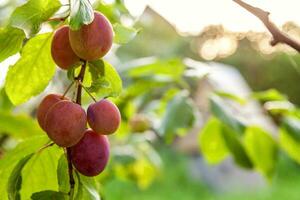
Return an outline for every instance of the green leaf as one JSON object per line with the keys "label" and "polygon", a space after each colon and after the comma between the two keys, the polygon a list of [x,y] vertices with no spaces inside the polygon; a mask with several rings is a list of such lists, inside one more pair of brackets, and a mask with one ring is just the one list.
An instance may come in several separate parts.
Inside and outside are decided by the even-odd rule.
{"label": "green leaf", "polygon": [[138,78],[148,76],[160,75],[164,75],[170,77],[174,80],[177,80],[181,78],[184,72],[185,68],[185,67],[181,60],[179,59],[160,60],[152,59],[151,60],[147,59],[146,61],[142,60],[138,60],[134,62],[131,63],[131,67],[127,71],[128,76],[132,77],[133,78]]}
{"label": "green leaf", "polygon": [[7,94],[9,98],[13,104],[18,105],[25,102],[33,96],[37,95],[44,90],[53,76],[55,71],[55,65],[51,57],[50,50],[52,35],[51,33],[47,33],[38,35],[28,41],[28,42],[23,49],[21,57],[14,66],[10,67],[6,78],[5,89]]}
{"label": "green leaf", "polygon": [[58,162],[57,171],[57,176],[59,188],[59,191],[66,193],[68,193],[70,189],[69,179],[68,170],[68,164],[67,160],[66,155],[63,154],[60,158]]}
{"label": "green leaf", "polygon": [[33,193],[45,190],[57,190],[58,186],[58,181],[56,176],[57,172],[56,170],[58,165],[58,161],[60,157],[63,153],[63,149],[55,145],[54,145],[36,153],[24,168],[22,173],[23,181],[23,186],[21,191],[21,195],[22,199],[29,199]]}
{"label": "green leaf", "polygon": [[299,164],[300,164],[300,153],[299,155],[300,149],[300,142],[296,140],[287,132],[285,128],[280,128],[279,137],[279,142],[280,146],[288,155],[288,156],[294,160]]}
{"label": "green leaf", "polygon": [[61,192],[54,191],[48,190],[44,190],[46,191],[37,192],[32,194],[31,199],[34,200],[67,200],[68,195]]}
{"label": "green leaf", "polygon": [[113,27],[115,35],[114,38],[114,42],[120,44],[125,44],[129,42],[133,39],[134,39],[137,34],[138,34],[139,30],[136,29],[131,27],[127,27],[122,25],[118,23],[116,25],[115,23]]}
{"label": "green leaf", "polygon": [[246,104],[246,99],[243,98],[232,93],[230,93],[222,91],[216,91],[215,94],[221,97],[226,98],[227,98],[236,102],[237,102],[242,105]]}
{"label": "green leaf", "polygon": [[96,92],[98,96],[103,97],[116,97],[121,93],[122,89],[122,81],[118,73],[114,68],[114,67],[107,62],[102,60],[96,60],[98,61],[93,61],[89,62],[89,72],[91,73],[92,79],[92,85],[88,88],[90,92]]}
{"label": "green leaf", "polygon": [[109,20],[110,22],[115,24],[116,23],[121,21],[121,16],[127,15],[131,15],[130,14],[123,2],[117,1],[112,2],[108,3],[103,1],[104,0],[98,0],[93,4],[93,8],[98,11],[105,15]]}
{"label": "green leaf", "polygon": [[188,98],[187,94],[184,92],[180,93],[178,93],[168,104],[167,109],[166,107],[166,112],[161,122],[158,132],[165,138],[167,142],[171,142],[176,135],[182,135],[186,133],[186,129],[190,128],[193,126],[196,119],[195,106],[190,98]]}
{"label": "green leaf", "polygon": [[300,119],[299,119],[295,117],[291,117],[285,116],[287,117],[283,117],[282,124],[282,128],[285,129],[286,133],[290,135],[292,138],[298,142],[300,142]]}
{"label": "green leaf", "polygon": [[99,200],[101,199],[98,192],[98,187],[96,182],[94,178],[90,177],[87,177],[83,176],[76,172],[75,175],[75,183],[76,181],[75,188],[75,199],[94,200]]}
{"label": "green leaf", "polygon": [[285,96],[278,91],[274,89],[272,89],[268,90],[259,92],[254,92],[252,95],[252,97],[257,99],[261,101],[281,101],[286,100],[286,96]]}
{"label": "green leaf", "polygon": [[75,68],[73,67],[69,69],[68,68],[67,75],[68,79],[72,81],[74,81],[75,75]]}
{"label": "green leaf", "polygon": [[[92,76],[90,72],[91,71],[87,71],[84,76],[84,78],[82,84],[86,87],[90,87],[92,84]],[[78,68],[75,68],[73,73],[74,76],[73,81],[75,77],[78,77],[79,73],[80,75],[81,67],[76,67]],[[73,75],[70,75],[72,74],[68,75],[70,77]],[[72,80],[71,78],[70,80]]]}
{"label": "green leaf", "polygon": [[45,21],[51,17],[61,6],[60,1],[58,0],[29,0],[23,5],[15,9],[10,18],[10,25],[24,30],[25,31],[27,35],[32,35],[38,33],[41,23]]}
{"label": "green leaf", "polygon": [[0,132],[4,132],[7,134],[16,138],[23,138],[30,137],[34,135],[43,134],[43,132],[39,127],[38,123],[33,119],[30,117],[26,115],[14,115],[9,112],[4,112],[0,111]]}
{"label": "green leaf", "polygon": [[92,6],[89,1],[90,0],[71,0],[71,4],[70,21],[69,25],[72,30],[76,30],[80,29],[81,26],[85,24],[86,25],[91,24],[94,19],[94,14]]}
{"label": "green leaf", "polygon": [[3,87],[0,91],[0,106],[2,111],[6,111],[7,112],[12,110],[13,109],[13,105],[9,99],[6,93],[4,88]]}
{"label": "green leaf", "polygon": [[33,155],[34,154],[30,154],[23,158],[22,158],[14,168],[12,172],[9,177],[7,185],[8,200],[21,200],[19,191],[20,192],[22,185],[22,178],[21,173],[24,167]]}
{"label": "green leaf", "polygon": [[247,153],[255,167],[256,168],[263,173],[266,177],[270,179],[274,173],[275,171],[275,167],[277,159],[277,146],[275,142],[271,136],[266,132],[259,127],[248,127],[245,133],[244,140],[244,145]]}
{"label": "green leaf", "polygon": [[124,90],[124,94],[129,97],[134,97],[142,95],[146,93],[149,93],[149,90],[153,90],[151,89],[156,88],[158,89],[161,88],[165,86],[173,83],[173,81],[166,82],[164,81],[159,82],[161,81],[145,80],[141,80],[141,79],[133,82]]}
{"label": "green leaf", "polygon": [[213,117],[212,117],[201,130],[198,141],[199,141],[200,150],[206,160],[211,164],[215,164],[219,163],[225,159],[228,155],[229,152],[226,146],[226,144],[223,137],[222,130],[222,123],[217,119]]}
{"label": "green leaf", "polygon": [[243,134],[245,130],[246,125],[239,119],[228,109],[228,105],[218,97],[216,96],[212,96],[214,97],[210,98],[210,105],[212,113],[221,121],[228,126],[232,128],[236,132],[240,134]]}
{"label": "green leaf", "polygon": [[31,139],[26,140],[19,144],[11,151],[5,154],[3,158],[0,161],[0,199],[2,200],[6,200],[8,195],[7,196],[6,187],[9,176],[11,173],[14,167],[18,162],[20,160],[26,156],[33,153],[44,145],[49,141],[48,137],[45,135],[43,136],[38,136],[29,138]]}
{"label": "green leaf", "polygon": [[264,103],[264,108],[273,115],[285,115],[291,113],[293,113],[295,110],[295,106],[293,104],[286,100],[282,101],[269,101]]}
{"label": "green leaf", "polygon": [[236,163],[240,166],[244,168],[250,169],[254,166],[253,165],[250,159],[247,154],[243,145],[238,137],[238,134],[232,129],[226,125],[223,125],[223,131],[222,131],[224,139],[225,142],[227,147],[231,153]]}
{"label": "green leaf", "polygon": [[14,27],[7,26],[7,27],[0,29],[0,63],[7,58],[15,54],[21,49],[23,41],[25,38],[25,33],[21,30],[17,28],[12,28]]}

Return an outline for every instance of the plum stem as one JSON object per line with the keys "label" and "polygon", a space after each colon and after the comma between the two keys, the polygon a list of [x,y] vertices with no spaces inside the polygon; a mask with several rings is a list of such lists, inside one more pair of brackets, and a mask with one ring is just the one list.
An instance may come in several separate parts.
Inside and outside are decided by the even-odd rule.
{"label": "plum stem", "polygon": [[63,99],[69,91],[73,85],[74,83],[74,82],[73,80],[66,90],[63,95],[62,98]]}
{"label": "plum stem", "polygon": [[[80,83],[83,82],[85,72],[87,61],[84,61],[83,65],[82,65],[79,75],[74,79],[76,80]],[[82,88],[82,84],[78,84],[77,92],[76,103],[80,105],[81,105],[81,100]]]}
{"label": "plum stem", "polygon": [[[71,160],[72,160],[71,151],[70,147],[68,148],[66,148],[67,154],[68,166],[69,180],[70,186],[70,190],[69,192],[70,200],[74,199],[73,198],[74,190],[75,186],[75,182],[73,174],[73,168]],[[86,67],[87,63],[87,61],[83,61],[83,66],[82,64],[81,69],[79,74],[75,79],[76,81],[81,82],[83,81]],[[81,105],[81,99],[82,89],[82,85],[80,84],[78,84],[76,98],[76,103],[80,105]]]}
{"label": "plum stem", "polygon": [[96,98],[91,94],[88,90],[82,83],[82,82],[79,81],[79,83],[88,95],[92,98],[94,102],[97,102]]}

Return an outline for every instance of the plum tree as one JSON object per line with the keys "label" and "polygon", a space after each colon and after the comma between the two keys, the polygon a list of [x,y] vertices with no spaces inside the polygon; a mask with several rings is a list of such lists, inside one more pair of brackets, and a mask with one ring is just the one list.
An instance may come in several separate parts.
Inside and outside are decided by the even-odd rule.
{"label": "plum tree", "polygon": [[70,43],[73,50],[79,57],[85,60],[95,60],[104,56],[110,49],[112,45],[113,41],[113,30],[111,25],[107,18],[102,14],[98,12],[94,12],[94,19],[92,23],[87,25],[83,25],[79,30],[71,30],[70,28],[69,35]]}
{"label": "plum tree", "polygon": [[67,26],[63,26],[56,31],[53,38],[51,46],[51,54],[53,59],[57,65],[61,68],[66,70],[75,65],[75,64],[80,62],[80,58],[75,54],[71,47],[69,40],[69,27]]}
{"label": "plum tree", "polygon": [[70,101],[64,100],[57,103],[50,108],[47,113],[44,122],[45,128],[49,138],[53,140],[57,145],[64,147],[69,147],[74,145],[83,137],[86,127],[87,119],[85,111],[83,110],[81,106]]}
{"label": "plum tree", "polygon": [[72,163],[78,171],[82,174],[86,176],[95,176],[102,172],[105,168],[108,162],[109,158],[109,142],[107,136],[98,134],[92,130],[86,130],[83,138],[75,145],[71,147],[71,159]]}
{"label": "plum tree", "polygon": [[[118,108],[110,102],[105,100],[99,103],[102,110],[97,109],[98,103],[90,107],[90,120],[91,124],[97,132],[89,128],[87,122],[87,112],[83,109],[87,104],[86,99],[82,99],[84,91],[95,101],[98,90],[107,97],[117,97],[122,89],[122,81],[117,69],[101,57],[106,55],[112,46],[114,34],[112,25],[104,15],[93,10],[94,5],[88,0],[72,1],[67,3],[57,0],[47,4],[42,0],[27,1],[13,11],[8,24],[0,28],[0,62],[4,61],[11,56],[22,53],[14,59],[14,63],[8,70],[4,87],[0,91],[0,101],[3,100],[5,112],[2,118],[8,117],[8,121],[15,120],[15,116],[10,115],[14,105],[19,105],[26,102],[32,97],[45,91],[50,82],[55,85],[68,84],[64,89],[60,87],[53,87],[52,89],[62,89],[62,93],[45,95],[36,109],[36,117],[39,125],[44,131],[47,136],[32,139],[20,144],[16,133],[12,130],[5,134],[2,142],[14,140],[12,136],[16,136],[16,150],[21,149],[20,154],[9,153],[0,151],[0,158],[12,161],[7,166],[10,173],[5,176],[2,182],[7,184],[0,184],[1,197],[11,199],[79,199],[87,199],[91,198],[100,199],[96,185],[88,179],[79,182],[75,167],[83,174],[87,176],[95,176],[103,171],[109,161],[109,144],[108,137],[104,134],[109,134],[115,131],[120,123],[120,114]],[[44,162],[42,166],[37,166],[39,170],[44,170],[46,176],[48,168],[53,166],[47,164],[47,159],[56,163],[57,171],[59,172],[58,185],[63,181],[67,187],[51,190],[45,185],[37,190],[30,190],[31,185],[19,184],[23,176],[27,179],[31,179],[26,173],[32,166],[37,158]],[[119,22],[115,30],[118,34],[115,40],[118,44],[124,44],[133,38],[137,32],[134,28],[124,27],[119,19],[120,14],[130,15],[118,2],[115,12],[123,11],[116,16],[111,16],[114,22]],[[27,125],[38,125],[29,118],[16,116],[18,123],[25,125],[28,130],[36,130],[34,126],[28,129]],[[45,183],[44,177],[39,177],[35,174],[40,184]],[[27,136],[24,129],[17,127],[23,136]],[[81,186],[86,187],[87,183],[89,188],[84,191],[80,190]],[[23,147],[31,147],[27,150]],[[0,174],[4,171],[0,168]]]}
{"label": "plum tree", "polygon": [[44,124],[45,117],[48,111],[53,105],[62,100],[67,100],[67,98],[62,96],[63,95],[55,94],[50,94],[45,97],[44,98],[41,102],[37,110],[37,119],[40,126],[44,131],[45,129],[45,122]]}
{"label": "plum tree", "polygon": [[88,123],[93,130],[98,133],[106,135],[114,133],[118,128],[120,123],[121,118],[119,110],[115,104],[106,99],[104,99],[100,101],[92,104],[88,107],[87,113],[87,117]]}

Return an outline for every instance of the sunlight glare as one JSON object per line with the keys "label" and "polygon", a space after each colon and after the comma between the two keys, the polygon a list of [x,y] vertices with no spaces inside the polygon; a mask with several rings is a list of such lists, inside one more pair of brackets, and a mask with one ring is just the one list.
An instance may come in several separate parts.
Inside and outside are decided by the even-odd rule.
{"label": "sunlight glare", "polygon": [[[172,25],[173,23],[180,32],[187,32],[193,34],[197,34],[205,27],[211,25],[217,25],[221,24],[231,31],[246,31],[250,30],[257,31],[264,31],[266,30],[262,23],[258,19],[230,0],[175,0],[165,0],[161,1],[157,0],[125,0],[126,5],[132,14],[136,16],[141,15],[146,5],[148,5],[168,20]],[[299,10],[300,4],[300,0],[271,1],[269,0],[247,0],[245,1],[251,4],[260,7],[270,12],[272,20],[279,26],[283,25],[285,22],[290,21],[300,24]]]}

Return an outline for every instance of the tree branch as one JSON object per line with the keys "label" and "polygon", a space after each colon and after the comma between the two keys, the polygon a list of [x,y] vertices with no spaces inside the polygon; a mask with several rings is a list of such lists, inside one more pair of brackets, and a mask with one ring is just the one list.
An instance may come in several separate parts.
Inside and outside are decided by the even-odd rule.
{"label": "tree branch", "polygon": [[68,168],[69,178],[70,190],[69,192],[70,200],[73,200],[74,189],[75,187],[75,182],[73,174],[73,168],[71,160],[71,152],[70,148],[68,148],[66,149],[67,153]]}
{"label": "tree branch", "polygon": [[273,46],[274,46],[279,43],[283,43],[288,45],[293,48],[299,52],[300,52],[300,43],[292,39],[284,33],[281,31],[279,29],[274,23],[270,21],[269,16],[270,13],[261,9],[250,5],[246,3],[241,0],[233,0],[234,2],[238,4],[245,9],[261,20],[266,27],[272,35],[273,36],[273,40],[269,43]]}
{"label": "tree branch", "polygon": [[[73,173],[73,168],[71,160],[72,160],[71,155],[71,150],[72,149],[68,148],[65,150],[67,151],[68,169],[69,176],[70,190],[69,195],[71,200],[73,199],[73,196],[75,184]],[[75,79],[75,80],[79,82],[83,82],[85,72],[87,61],[84,61],[79,74]],[[82,85],[80,84],[78,84],[77,92],[76,97],[76,103],[80,105],[81,105],[81,99],[82,89]]]}
{"label": "tree branch", "polygon": [[[83,65],[82,65],[79,75],[74,79],[76,80],[80,83],[84,82],[83,81],[86,67],[87,61],[84,61]],[[81,105],[81,101],[82,85],[80,84],[78,84],[77,94],[76,101],[77,104]]]}

